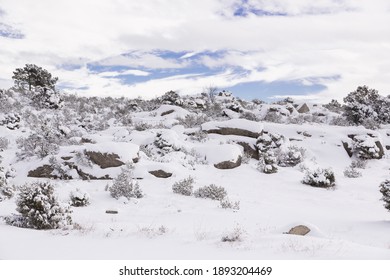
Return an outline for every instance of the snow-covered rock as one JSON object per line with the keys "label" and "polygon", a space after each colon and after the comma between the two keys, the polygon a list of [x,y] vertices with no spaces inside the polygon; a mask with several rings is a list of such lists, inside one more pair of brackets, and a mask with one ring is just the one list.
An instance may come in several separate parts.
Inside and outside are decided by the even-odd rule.
{"label": "snow-covered rock", "polygon": [[263,124],[257,122],[244,119],[233,119],[225,121],[213,121],[202,124],[201,129],[207,133],[214,133],[224,135],[236,135],[249,137],[256,138],[260,136],[262,132],[263,128]]}
{"label": "snow-covered rock", "polygon": [[231,169],[237,167],[241,165],[242,152],[240,148],[236,145],[230,144],[224,144],[220,145],[216,144],[209,144],[207,145],[200,146],[193,148],[197,153],[205,158],[209,163],[215,165],[213,166],[219,169]]}

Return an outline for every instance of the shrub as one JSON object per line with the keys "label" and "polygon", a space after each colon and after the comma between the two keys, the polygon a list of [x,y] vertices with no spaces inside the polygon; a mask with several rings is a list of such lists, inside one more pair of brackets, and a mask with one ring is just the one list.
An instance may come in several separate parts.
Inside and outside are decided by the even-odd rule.
{"label": "shrub", "polygon": [[207,116],[203,114],[187,114],[184,118],[178,117],[177,120],[179,125],[182,125],[187,128],[191,128],[199,126],[209,120]]}
{"label": "shrub", "polygon": [[[0,167],[0,202],[4,200],[5,199],[10,198],[13,196],[14,192],[14,187],[9,185],[8,183],[6,174],[1,166]],[[1,156],[0,158],[0,165],[1,163]]]}
{"label": "shrub", "polygon": [[194,191],[194,196],[198,198],[208,198],[214,200],[220,200],[224,199],[227,195],[227,194],[226,190],[222,187],[217,186],[213,184],[210,184],[212,185],[202,187]]}
{"label": "shrub", "polygon": [[362,176],[362,173],[355,168],[354,168],[350,166],[348,167],[344,170],[344,176],[348,178],[357,178]]}
{"label": "shrub", "polygon": [[306,184],[314,187],[327,188],[334,187],[335,185],[335,177],[333,171],[330,169],[324,169],[318,168],[318,169],[310,171],[310,170],[307,171],[302,181],[303,184]]}
{"label": "shrub", "polygon": [[228,209],[239,210],[240,208],[240,201],[230,201],[228,197],[223,198],[225,199],[220,200],[220,207],[224,209]]}
{"label": "shrub", "polygon": [[385,181],[381,183],[379,187],[380,187],[380,191],[382,195],[382,199],[381,200],[385,202],[384,205],[385,208],[390,211],[390,180],[385,180]]}
{"label": "shrub", "polygon": [[90,197],[88,193],[86,192],[81,191],[80,189],[76,189],[76,191],[72,191],[70,195],[71,205],[72,206],[77,207],[81,207],[86,206],[90,204]]}
{"label": "shrub", "polygon": [[289,146],[286,151],[283,151],[279,153],[278,158],[278,165],[284,167],[293,167],[297,165],[303,161],[305,153],[305,149],[304,148],[300,148],[296,146]]}
{"label": "shrub", "polygon": [[7,149],[9,144],[9,140],[8,139],[4,137],[0,137],[0,151],[3,151]]}
{"label": "shrub", "polygon": [[135,122],[134,128],[135,130],[140,131],[144,131],[149,129],[152,128],[152,125],[149,124],[145,122],[137,122],[136,124]]}
{"label": "shrub", "polygon": [[352,168],[365,169],[367,165],[367,160],[358,159],[353,161],[352,162],[350,166]]}
{"label": "shrub", "polygon": [[363,125],[368,122],[370,123],[374,122],[378,123],[379,119],[378,116],[380,113],[380,109],[381,97],[376,89],[370,89],[366,86],[359,86],[356,90],[348,94],[344,99],[346,105],[344,106],[346,119],[354,124],[359,125]]}
{"label": "shrub", "polygon": [[139,186],[138,182],[133,179],[133,167],[131,163],[127,163],[121,170],[121,173],[114,179],[114,183],[108,189],[112,197],[118,199],[121,197],[124,197],[128,199],[135,198],[141,198],[144,196],[142,191]]}
{"label": "shrub", "polygon": [[224,242],[239,242],[243,240],[243,236],[245,233],[245,231],[240,228],[242,227],[236,226],[233,230],[233,231],[222,236],[221,241]]}
{"label": "shrub", "polygon": [[191,196],[193,188],[194,180],[194,178],[190,176],[189,177],[174,183],[172,187],[173,192],[176,193],[187,196]]}
{"label": "shrub", "polygon": [[383,154],[383,151],[377,146],[376,142],[379,139],[371,137],[368,135],[358,135],[353,138],[353,147],[356,154],[359,159],[364,160],[374,159],[378,159],[382,158]]}
{"label": "shrub", "polygon": [[261,172],[265,173],[266,174],[272,174],[277,172],[278,170],[276,163],[277,163],[277,159],[272,150],[270,150],[262,154],[257,165],[257,169]]}
{"label": "shrub", "polygon": [[17,145],[20,150],[17,155],[20,159],[24,159],[28,157],[37,156],[40,158],[44,158],[48,155],[53,155],[58,153],[59,149],[58,144],[43,136],[36,134],[32,134],[25,138],[20,137],[16,141]]}
{"label": "shrub", "polygon": [[25,185],[21,188],[17,201],[17,210],[22,216],[17,216],[9,217],[7,221],[10,224],[23,227],[38,229],[55,229],[63,227],[72,223],[72,220],[70,215],[71,211],[68,205],[64,205],[60,203],[54,193],[54,188],[50,183],[38,182]]}

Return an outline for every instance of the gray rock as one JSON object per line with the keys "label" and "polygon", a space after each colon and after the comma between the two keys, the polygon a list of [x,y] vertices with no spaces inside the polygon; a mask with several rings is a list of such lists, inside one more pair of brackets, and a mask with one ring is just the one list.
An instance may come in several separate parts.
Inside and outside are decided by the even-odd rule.
{"label": "gray rock", "polygon": [[343,146],[350,158],[351,157],[353,156],[353,149],[348,142],[346,142],[342,141]]}
{"label": "gray rock", "polygon": [[310,110],[307,104],[305,102],[298,110],[299,113],[306,113],[310,112]]}
{"label": "gray rock", "polygon": [[124,165],[124,163],[123,162],[119,160],[119,156],[116,154],[112,153],[112,154],[89,151],[86,151],[85,153],[93,163],[97,165],[103,169],[113,167],[118,167]]}
{"label": "gray rock", "polygon": [[159,169],[159,170],[150,171],[148,172],[158,178],[168,178],[172,176],[172,173],[167,172],[163,170]]}
{"label": "gray rock", "polygon": [[311,231],[307,226],[303,225],[300,225],[296,226],[290,229],[288,233],[287,231],[287,234],[299,235],[304,236],[310,232]]}
{"label": "gray rock", "polygon": [[232,169],[237,167],[241,165],[241,161],[242,157],[240,155],[237,160],[238,161],[232,162],[234,161],[224,161],[213,165],[218,169]]}

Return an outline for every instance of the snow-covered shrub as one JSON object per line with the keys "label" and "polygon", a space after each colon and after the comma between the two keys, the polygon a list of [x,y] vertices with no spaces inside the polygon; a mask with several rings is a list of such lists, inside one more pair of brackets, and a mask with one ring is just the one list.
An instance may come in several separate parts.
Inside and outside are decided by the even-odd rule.
{"label": "snow-covered shrub", "polygon": [[266,174],[272,174],[277,172],[278,171],[277,164],[277,158],[275,155],[273,150],[270,150],[261,154],[257,165],[257,169],[261,172],[262,172]]}
{"label": "snow-covered shrub", "polygon": [[281,123],[283,118],[282,119],[282,115],[278,112],[273,110],[268,110],[268,111],[264,117],[263,116],[263,121],[277,123]]}
{"label": "snow-covered shrub", "polygon": [[197,127],[206,122],[210,120],[209,119],[205,114],[187,114],[184,118],[178,117],[177,120],[179,125],[183,125],[184,127],[189,128]]}
{"label": "snow-covered shrub", "polygon": [[269,151],[270,149],[274,149],[282,147],[280,146],[285,143],[285,137],[282,135],[275,133],[263,132],[263,134],[258,137],[256,143],[256,145],[261,153],[263,153]]}
{"label": "snow-covered shrub", "polygon": [[9,217],[7,221],[9,224],[24,227],[38,229],[57,229],[72,224],[72,220],[70,215],[71,211],[69,205],[60,203],[55,195],[54,188],[50,183],[40,182],[36,182],[22,186],[17,201],[17,211],[22,215],[20,216]]}
{"label": "snow-covered shrub", "polygon": [[59,149],[58,144],[54,143],[45,137],[41,135],[35,134],[30,134],[27,138],[19,137],[16,141],[17,145],[20,150],[17,154],[18,158],[24,159],[28,157],[37,156],[40,158],[44,158],[48,155],[54,155],[58,153]]}
{"label": "snow-covered shrub", "polygon": [[242,241],[245,234],[245,232],[241,227],[237,225],[233,230],[232,232],[227,233],[222,236],[221,241],[224,242],[238,242]]}
{"label": "snow-covered shrub", "polygon": [[0,151],[3,151],[7,149],[9,144],[9,140],[8,139],[4,137],[0,137]]}
{"label": "snow-covered shrub", "polygon": [[297,165],[303,161],[305,154],[306,150],[304,148],[300,148],[296,146],[289,146],[285,151],[281,151],[278,155],[278,165],[284,167],[293,167]]}
{"label": "snow-covered shrub", "polygon": [[190,176],[182,180],[175,182],[172,187],[173,192],[179,194],[187,196],[191,196],[193,190],[194,178]]}
{"label": "snow-covered shrub", "polygon": [[78,165],[92,168],[93,164],[88,155],[86,155],[86,150],[82,151],[78,151],[76,152],[74,157],[76,162]]}
{"label": "snow-covered shrub", "polygon": [[357,178],[362,176],[362,173],[355,168],[354,168],[350,166],[348,167],[344,170],[344,176],[348,178]]}
{"label": "snow-covered shrub", "polygon": [[[3,167],[0,165],[0,202],[8,198],[10,198],[13,196],[14,192],[14,187],[9,185],[6,174]],[[0,157],[0,163],[1,165],[1,155]]]}
{"label": "snow-covered shrub", "polygon": [[152,126],[149,124],[145,122],[137,122],[136,124],[135,122],[134,128],[135,130],[140,131],[144,131],[150,129]]}
{"label": "snow-covered shrub", "polygon": [[71,206],[77,207],[81,207],[86,206],[90,204],[90,197],[88,193],[77,188],[76,190],[71,192],[70,194]]}
{"label": "snow-covered shrub", "polygon": [[378,139],[370,137],[369,135],[358,135],[353,138],[353,148],[358,158],[364,160],[374,159],[378,159],[382,158],[383,155],[381,149],[375,144]]}
{"label": "snow-covered shrub", "polygon": [[388,113],[387,107],[389,107],[389,99],[383,97],[379,95],[377,90],[373,89],[370,89],[366,86],[360,86],[354,91],[347,95],[344,99],[345,105],[344,107],[346,119],[353,124],[366,126],[368,128],[377,128],[380,123],[388,123],[390,119],[390,115]]}
{"label": "snow-covered shrub", "polygon": [[227,195],[227,190],[226,192],[225,188],[214,185],[216,184],[213,184],[199,188],[193,192],[194,196],[198,198],[208,198],[214,200],[220,200],[224,199]]}
{"label": "snow-covered shrub", "polygon": [[349,122],[347,121],[345,117],[341,116],[337,116],[337,117],[332,118],[330,122],[329,123],[330,125],[341,126],[349,126]]}
{"label": "snow-covered shrub", "polygon": [[357,159],[358,160],[353,160],[351,163],[350,167],[352,168],[365,169],[367,165],[367,160]]}
{"label": "snow-covered shrub", "polygon": [[49,89],[44,87],[37,87],[32,98],[33,106],[37,108],[38,109],[44,109],[42,108],[51,109],[57,109],[61,107],[63,102],[63,101],[59,93],[53,89]]}
{"label": "snow-covered shrub", "polygon": [[240,118],[249,120],[253,121],[257,121],[259,120],[257,116],[252,112],[248,111],[245,111],[240,114]]}
{"label": "snow-covered shrub", "polygon": [[68,180],[66,179],[70,179],[71,176],[68,173],[70,169],[68,166],[64,165],[59,161],[58,161],[56,157],[53,156],[49,158],[49,163],[50,165],[53,169],[52,175],[54,175],[54,178],[63,179]]}
{"label": "snow-covered shrub", "polygon": [[339,113],[343,112],[343,108],[342,106],[337,100],[333,99],[327,104],[326,104],[322,106],[332,112]]}
{"label": "snow-covered shrub", "polygon": [[124,197],[130,200],[132,198],[141,198],[144,196],[142,191],[139,186],[138,182],[133,178],[133,167],[131,163],[127,163],[124,168],[122,166],[121,172],[114,180],[113,185],[108,188],[109,191],[112,197],[118,199]]}
{"label": "snow-covered shrub", "polygon": [[308,170],[305,175],[302,181],[303,184],[306,184],[315,187],[326,188],[330,188],[335,186],[335,176],[332,170],[330,169],[324,169],[318,168],[315,170]]}
{"label": "snow-covered shrub", "polygon": [[154,141],[154,145],[158,148],[160,153],[165,154],[174,151],[179,151],[180,149],[180,145],[176,132],[168,130],[165,130],[158,133],[157,134]]}
{"label": "snow-covered shrub", "polygon": [[220,206],[221,208],[226,209],[239,210],[240,208],[240,201],[229,201],[231,200],[227,197],[223,198],[225,199],[220,200]]}
{"label": "snow-covered shrub", "polygon": [[194,141],[201,142],[201,143],[206,141],[208,138],[208,134],[203,131],[200,129],[194,132],[194,133],[190,135],[190,139]]}
{"label": "snow-covered shrub", "polygon": [[160,97],[161,103],[165,104],[176,105],[180,106],[183,104],[183,100],[180,98],[179,94],[172,90],[165,93],[165,94]]}
{"label": "snow-covered shrub", "polygon": [[385,181],[381,183],[379,187],[380,187],[380,191],[382,195],[382,199],[380,200],[383,200],[385,204],[384,205],[385,208],[390,211],[390,180],[385,180]]}

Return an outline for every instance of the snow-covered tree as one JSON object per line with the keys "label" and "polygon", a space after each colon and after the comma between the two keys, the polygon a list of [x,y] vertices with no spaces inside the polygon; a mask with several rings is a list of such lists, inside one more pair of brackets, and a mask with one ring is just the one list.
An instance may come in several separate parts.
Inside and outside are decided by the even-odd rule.
{"label": "snow-covered tree", "polygon": [[381,183],[379,187],[380,187],[380,191],[382,195],[382,199],[384,202],[384,207],[388,210],[390,211],[390,180],[385,180],[385,181]]}
{"label": "snow-covered tree", "polygon": [[[16,220],[19,226],[37,229],[57,229],[72,224],[70,205],[60,203],[54,192],[54,188],[50,183],[44,182],[36,182],[34,183],[25,185],[21,188],[17,202],[17,210],[22,216],[21,218]],[[14,224],[11,218],[8,223]]]}
{"label": "snow-covered tree", "polygon": [[15,85],[19,88],[23,89],[27,89],[27,87],[30,92],[34,88],[39,87],[48,88],[54,90],[56,82],[58,81],[58,77],[53,77],[51,73],[39,66],[32,64],[27,64],[22,68],[17,68],[13,73],[12,79],[14,79]]}
{"label": "snow-covered tree", "polygon": [[346,118],[352,123],[358,125],[372,125],[379,122],[378,111],[379,108],[378,105],[382,97],[379,95],[377,90],[368,88],[367,86],[359,86],[356,90],[350,93],[344,98],[345,106],[344,106]]}
{"label": "snow-covered tree", "polygon": [[121,172],[114,180],[113,185],[108,188],[109,191],[112,197],[118,199],[121,197],[124,197],[130,200],[132,198],[141,198],[144,196],[142,191],[139,186],[138,182],[133,178],[133,167],[131,163],[127,163],[123,168],[122,166]]}

